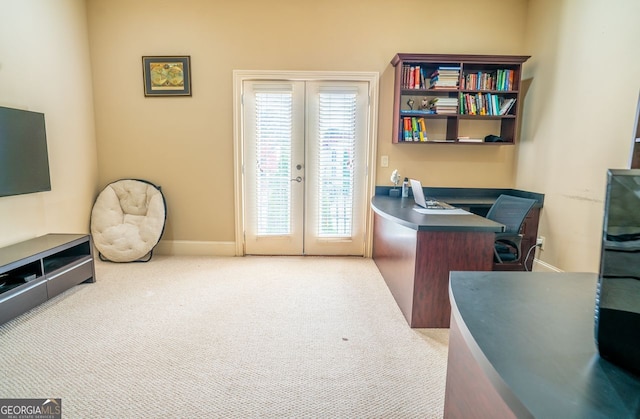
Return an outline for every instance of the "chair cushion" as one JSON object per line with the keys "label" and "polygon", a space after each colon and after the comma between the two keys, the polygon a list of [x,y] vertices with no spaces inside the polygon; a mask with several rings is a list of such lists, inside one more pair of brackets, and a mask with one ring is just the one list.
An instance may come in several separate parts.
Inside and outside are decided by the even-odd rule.
{"label": "chair cushion", "polygon": [[496,242],[494,245],[495,248],[498,253],[510,253],[512,248],[506,245],[499,242]]}
{"label": "chair cushion", "polygon": [[150,252],[155,247],[163,233],[166,217],[166,207],[164,198],[159,188],[147,181],[131,179],[123,179],[107,185],[97,198],[92,210],[91,219],[91,232],[95,247],[107,259],[114,262],[127,262],[139,260]]}
{"label": "chair cushion", "polygon": [[516,260],[517,258],[515,254],[513,253],[504,253],[498,252],[498,255],[503,262],[511,262]]}
{"label": "chair cushion", "polygon": [[504,243],[500,242],[495,242],[494,246],[496,251],[502,262],[510,262],[517,261],[518,257],[516,248]]}

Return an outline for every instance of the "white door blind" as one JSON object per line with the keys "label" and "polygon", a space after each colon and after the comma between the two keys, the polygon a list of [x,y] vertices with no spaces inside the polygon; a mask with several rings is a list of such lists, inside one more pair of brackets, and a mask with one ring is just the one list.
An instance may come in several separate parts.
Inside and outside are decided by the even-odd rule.
{"label": "white door blind", "polygon": [[347,81],[266,81],[248,81],[243,85],[246,93],[243,97],[244,174],[245,190],[244,194],[245,246],[247,254],[264,254],[363,255],[367,204],[364,195],[366,176],[368,97],[368,83]]}
{"label": "white door blind", "polygon": [[356,147],[356,93],[330,92],[319,92],[319,99],[317,165],[318,170],[317,233],[318,237],[352,237],[352,232],[354,189],[354,163]]}
{"label": "white door blind", "polygon": [[255,206],[257,219],[256,224],[258,235],[286,235],[291,233],[291,186],[292,102],[292,92],[257,92],[255,96],[256,158],[256,177]]}

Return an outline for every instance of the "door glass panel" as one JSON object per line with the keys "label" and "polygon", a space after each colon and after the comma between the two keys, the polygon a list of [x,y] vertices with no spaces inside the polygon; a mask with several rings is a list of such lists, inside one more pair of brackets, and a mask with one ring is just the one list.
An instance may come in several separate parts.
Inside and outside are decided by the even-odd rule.
{"label": "door glass panel", "polygon": [[285,235],[291,233],[291,184],[290,175],[291,171],[292,115],[292,92],[258,92],[255,97],[256,103],[256,178],[256,188],[255,199],[257,221],[257,235]]}
{"label": "door glass panel", "polygon": [[354,178],[354,159],[356,138],[355,131],[356,93],[326,93],[320,92],[319,99],[318,131],[317,136],[319,143],[317,159],[318,175],[318,207],[317,237],[351,237],[352,233],[353,194]]}
{"label": "door glass panel", "polygon": [[[266,81],[248,81],[244,84],[245,92],[242,99],[243,105],[244,164],[243,168],[245,192],[244,207],[245,231],[245,249],[247,254],[303,254],[304,210],[304,171],[296,167],[304,163],[304,82]],[[291,181],[299,177],[301,182]]]}

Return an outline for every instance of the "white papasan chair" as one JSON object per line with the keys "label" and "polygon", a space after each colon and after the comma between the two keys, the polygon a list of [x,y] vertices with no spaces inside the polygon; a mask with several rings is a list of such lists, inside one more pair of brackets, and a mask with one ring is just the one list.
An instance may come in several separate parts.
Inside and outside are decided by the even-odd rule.
{"label": "white papasan chair", "polygon": [[145,180],[135,179],[122,179],[113,182],[106,186],[98,196],[93,207],[91,217],[91,232],[94,244],[101,260],[115,262],[147,262],[151,259],[153,252],[163,233],[166,220],[166,202],[160,188],[152,183]]}

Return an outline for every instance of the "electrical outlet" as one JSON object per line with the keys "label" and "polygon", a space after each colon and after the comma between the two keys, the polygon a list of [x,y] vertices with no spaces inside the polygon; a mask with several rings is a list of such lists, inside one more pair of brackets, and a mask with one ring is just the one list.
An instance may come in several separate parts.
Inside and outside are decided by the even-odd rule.
{"label": "electrical outlet", "polygon": [[545,238],[542,236],[538,236],[536,242],[536,246],[540,247],[541,250],[544,250],[544,244]]}
{"label": "electrical outlet", "polygon": [[389,166],[389,157],[387,155],[383,155],[382,157],[381,155],[381,167],[385,168]]}

